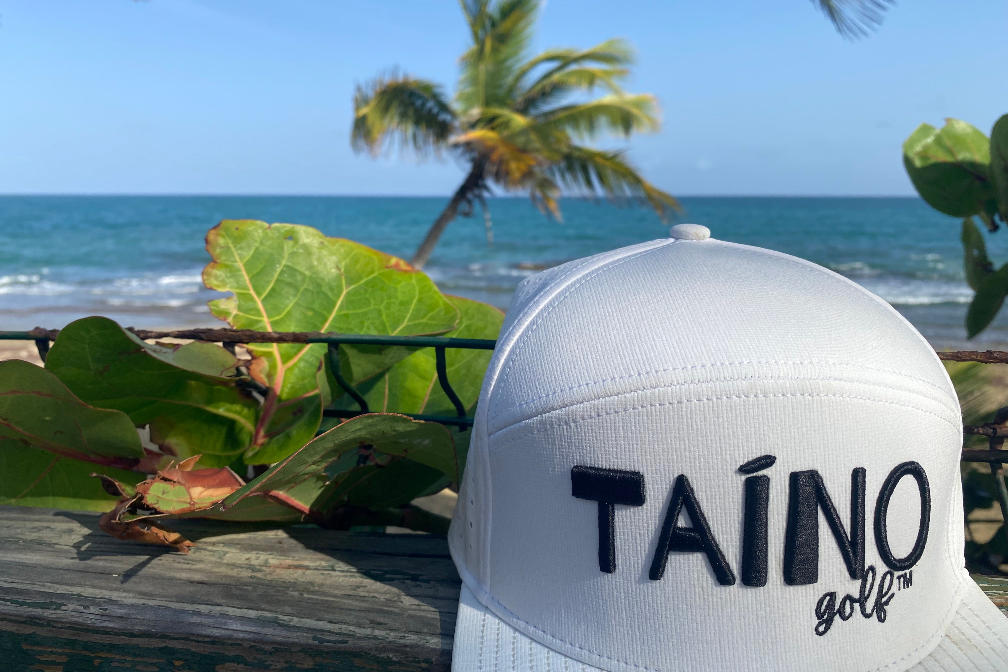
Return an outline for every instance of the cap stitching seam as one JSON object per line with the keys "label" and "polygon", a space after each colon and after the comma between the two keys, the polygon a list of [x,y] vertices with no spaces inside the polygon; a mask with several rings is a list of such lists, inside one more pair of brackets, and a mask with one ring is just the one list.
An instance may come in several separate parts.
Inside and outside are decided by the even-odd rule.
{"label": "cap stitching seam", "polygon": [[[520,408],[570,392],[597,385],[639,378],[650,375],[724,366],[759,365],[775,364],[786,365],[809,365],[820,364],[826,366],[843,366],[901,376],[913,381],[923,383],[948,396],[947,390],[929,381],[897,371],[852,363],[829,360],[743,360],[731,362],[708,363],[681,367],[670,367],[646,371],[623,376],[616,376],[561,389],[551,393],[528,400],[488,418],[491,423],[495,420],[511,410]],[[751,376],[744,378],[734,378],[684,382],[680,385],[701,384],[711,382],[729,382],[733,380],[749,380],[757,376]],[[821,380],[860,383],[860,381],[843,381],[837,378],[822,378],[814,377],[799,380]],[[765,378],[770,380],[775,378]]]}
{"label": "cap stitching seam", "polygon": [[510,374],[513,367],[515,358],[523,350],[527,343],[526,337],[534,333],[545,317],[560,305],[572,292],[591,279],[605,271],[615,268],[632,260],[663,248],[674,241],[663,241],[663,243],[621,258],[609,263],[605,263],[581,278],[566,288],[551,301],[545,311],[532,316],[531,323],[524,328],[521,333],[515,336],[516,341],[520,338],[523,342],[517,343],[513,351],[508,353],[511,361],[507,363],[507,368],[496,377],[497,380]]}
{"label": "cap stitching seam", "polygon": [[[991,648],[995,648],[995,644],[1002,643],[998,640],[992,640],[987,636],[990,634],[987,622],[980,613],[973,608],[968,602],[964,601],[963,605],[985,628],[975,628],[975,633],[984,644]],[[960,632],[968,637],[970,636],[960,628]]]}
{"label": "cap stitching seam", "polygon": [[[583,274],[587,273],[586,269],[601,257],[612,257],[619,261],[623,261],[633,255],[619,256],[619,253],[625,250],[616,250],[570,262],[571,266],[565,275],[542,287],[537,287],[528,304],[515,317],[511,323],[507,333],[502,335],[494,352],[495,360],[510,354],[510,350],[516,343],[528,325],[519,326],[523,320],[535,321],[546,300],[542,295],[556,288],[557,293],[553,298],[565,295],[568,290],[572,289],[571,283],[580,282],[586,280]],[[493,375],[493,381],[489,384],[488,394],[492,391],[503,367],[508,363],[502,361],[496,373],[489,368],[487,373]],[[650,241],[658,244],[643,251],[632,253],[637,254],[664,246],[669,241]],[[607,259],[594,269],[594,273],[604,269],[611,259]],[[516,332],[512,339],[512,331]],[[511,342],[505,344],[506,339]]]}
{"label": "cap stitching seam", "polygon": [[[898,311],[890,304],[879,296],[869,291],[851,279],[808,260],[781,252],[727,241],[720,241],[730,246],[742,247],[754,250],[766,256],[779,258],[801,267],[810,272],[824,271],[851,286],[864,290],[877,306],[888,312],[909,327],[911,331],[916,337],[934,356],[934,361],[940,362],[937,354],[920,332]],[[948,377],[947,370],[945,374]]]}
{"label": "cap stitching seam", "polygon": [[[960,425],[934,412],[909,404],[856,395],[851,395],[816,393],[780,393],[776,394],[726,395],[689,399],[685,399],[647,404],[613,410],[587,416],[566,422],[563,426],[572,426],[590,420],[631,411],[690,403],[742,399],[781,398],[835,398],[887,404],[907,408],[931,415],[955,428]],[[494,431],[488,435],[488,440],[498,434],[535,419],[542,418],[566,410],[605,399],[612,399],[640,392],[636,391],[601,398],[554,410],[525,419]],[[670,388],[650,388],[655,390]]]}

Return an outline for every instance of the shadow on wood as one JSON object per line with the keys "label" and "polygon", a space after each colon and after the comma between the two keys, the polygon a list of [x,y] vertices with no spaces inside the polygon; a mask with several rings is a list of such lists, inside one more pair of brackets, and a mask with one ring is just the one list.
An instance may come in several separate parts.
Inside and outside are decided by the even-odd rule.
{"label": "shadow on wood", "polygon": [[198,543],[189,555],[114,539],[98,530],[96,514],[0,506],[0,651],[5,652],[4,670],[132,670],[237,672],[251,670],[448,670],[460,583],[443,538],[413,534],[361,534],[327,531],[309,525],[270,530],[187,520],[183,533]]}

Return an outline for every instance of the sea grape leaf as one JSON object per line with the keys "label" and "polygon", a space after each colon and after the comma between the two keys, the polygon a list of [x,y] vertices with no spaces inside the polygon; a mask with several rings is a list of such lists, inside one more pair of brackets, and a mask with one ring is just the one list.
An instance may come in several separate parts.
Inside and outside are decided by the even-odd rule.
{"label": "sea grape leaf", "polygon": [[109,534],[120,539],[171,546],[186,553],[193,544],[178,533],[163,527],[159,521],[161,517],[202,511],[223,499],[245,484],[230,468],[195,468],[198,455],[158,471],[155,476],[132,487],[106,475],[92,474],[100,477],[106,492],[122,496],[119,503],[100,520],[100,527]]}
{"label": "sea grape leaf", "polygon": [[391,459],[386,465],[356,468],[348,474],[348,478],[329,494],[330,501],[336,501],[341,506],[357,506],[377,510],[404,506],[416,498],[431,494],[430,489],[439,492],[449,485],[451,477],[432,467],[403,458]]}
{"label": "sea grape leaf", "polygon": [[86,404],[50,371],[21,360],[0,361],[0,441],[4,441],[8,452],[15,445],[44,450],[55,455],[121,469],[142,469],[145,456],[137,431],[128,416],[116,410],[107,410]]}
{"label": "sea grape leaf", "polygon": [[110,511],[102,515],[99,521],[99,527],[108,534],[119,539],[159,545],[170,546],[186,554],[194,544],[178,532],[167,529],[161,526],[157,520],[145,519],[123,520],[123,514],[129,508],[135,505],[137,497],[130,499],[123,499]]}
{"label": "sea grape leaf", "polygon": [[1002,221],[1008,224],[1008,114],[1000,117],[993,126],[990,139],[990,172],[996,193],[999,214]]}
{"label": "sea grape leaf", "polygon": [[61,457],[41,449],[29,447],[16,440],[6,438],[0,440],[0,505],[12,505],[94,511],[109,511],[116,503],[117,499],[102,488],[101,482],[89,475],[95,472],[114,479],[128,487],[143,479],[143,474],[90,464],[79,460]]}
{"label": "sea grape leaf", "polygon": [[[407,505],[423,488],[431,471],[458,480],[458,465],[450,435],[444,426],[390,414],[370,414],[354,418],[320,436],[248,484],[235,488],[241,480],[227,469],[188,470],[192,463],[162,471],[154,478],[139,484],[130,496],[127,487],[110,478],[103,479],[111,491],[124,493],[118,505],[101,519],[101,529],[118,538],[171,546],[186,553],[193,544],[168,526],[173,519],[200,518],[235,521],[312,522],[324,523],[336,520],[340,512],[363,506],[374,512]],[[392,469],[392,477],[378,483],[372,476]],[[213,502],[230,491],[222,500]]]}
{"label": "sea grape leaf", "polygon": [[[438,382],[436,370],[436,351],[432,348],[423,348],[415,351],[383,374],[357,387],[372,411],[447,416],[456,417],[456,409]],[[490,350],[462,349],[445,349],[447,379],[462,403],[469,418],[474,414],[484,375],[492,354]],[[493,306],[473,300],[447,295],[448,300],[458,309],[460,317],[456,328],[444,335],[452,338],[497,339],[503,322],[504,313]],[[463,468],[472,431],[451,428],[452,433]],[[346,410],[357,410],[357,405],[347,394],[334,401],[334,407]],[[335,383],[329,383],[336,389]]]}
{"label": "sea grape leaf", "polygon": [[77,395],[94,406],[123,411],[136,426],[150,425],[150,438],[166,454],[180,459],[202,454],[202,466],[212,467],[230,465],[249,448],[260,405],[249,393],[238,387],[236,378],[230,376],[238,362],[229,352],[214,344],[196,342],[178,346],[148,344],[109,319],[101,317],[90,317],[73,322],[60,332],[46,360],[46,366]]}
{"label": "sea grape leaf", "polygon": [[[429,471],[435,471],[453,480],[458,479],[458,467],[451,435],[444,426],[392,414],[369,414],[353,418],[320,436],[220,502],[204,510],[173,516],[135,516],[132,520],[200,517],[225,520],[295,522],[305,520],[324,522],[338,508],[349,504],[370,507],[403,505],[415,498],[429,480]],[[396,492],[368,484],[374,474],[395,464],[396,476],[389,484]],[[126,514],[121,520],[131,520]]]}
{"label": "sea grape leaf", "polygon": [[928,124],[921,124],[903,144],[904,165],[915,188],[926,203],[941,212],[956,217],[968,217],[989,212],[990,206],[995,199],[995,193],[989,170],[990,158],[990,143],[983,133],[968,123],[949,118],[940,130]]}
{"label": "sea grape leaf", "polygon": [[165,513],[185,513],[203,510],[220,501],[246,484],[230,468],[185,469],[180,466],[161,470],[152,478],[144,481],[136,486],[136,495],[140,497],[145,508]]}
{"label": "sea grape leaf", "polygon": [[980,285],[968,309],[965,322],[968,334],[968,338],[972,338],[983,331],[993,320],[1001,308],[1008,293],[1008,263],[1002,268],[986,277]]}
{"label": "sea grape leaf", "polygon": [[[420,335],[444,333],[456,326],[458,313],[427,276],[399,259],[345,239],[327,237],[311,227],[289,224],[272,224],[251,220],[224,220],[207,234],[207,248],[214,260],[202,273],[206,287],[233,295],[210,303],[211,312],[235,328],[274,332],[311,331],[362,334]],[[317,375],[326,344],[248,344],[255,358],[250,373],[269,389],[247,459],[254,463],[270,463],[288,456],[311,439],[321,422],[323,405]],[[347,347],[345,375],[356,381],[381,372],[410,353],[405,348]]]}
{"label": "sea grape leaf", "polygon": [[[377,472],[396,461],[405,459],[441,472],[453,480],[458,480],[458,465],[450,433],[441,424],[423,422],[393,414],[368,414],[351,419],[320,436],[217,505],[223,512],[256,495],[280,496],[287,503],[309,517],[324,518],[334,509],[345,504],[369,473]],[[354,502],[361,506],[371,506],[371,501],[358,499]],[[376,497],[386,502],[390,499],[386,493],[378,493]],[[420,479],[426,488],[427,474]]]}
{"label": "sea grape leaf", "polygon": [[994,272],[994,268],[987,254],[984,238],[982,234],[971,218],[964,218],[962,225],[961,239],[964,253],[964,273],[968,284],[974,291],[978,290],[985,279]]}

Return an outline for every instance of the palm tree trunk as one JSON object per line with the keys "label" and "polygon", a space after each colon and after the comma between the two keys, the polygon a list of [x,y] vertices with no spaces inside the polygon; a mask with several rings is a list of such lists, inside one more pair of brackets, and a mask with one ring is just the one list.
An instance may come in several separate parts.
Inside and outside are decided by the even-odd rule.
{"label": "palm tree trunk", "polygon": [[418,270],[424,267],[446,227],[457,215],[459,207],[468,200],[472,193],[478,189],[483,179],[481,166],[474,165],[469,174],[452,197],[448,204],[432,225],[410,261],[411,265]]}

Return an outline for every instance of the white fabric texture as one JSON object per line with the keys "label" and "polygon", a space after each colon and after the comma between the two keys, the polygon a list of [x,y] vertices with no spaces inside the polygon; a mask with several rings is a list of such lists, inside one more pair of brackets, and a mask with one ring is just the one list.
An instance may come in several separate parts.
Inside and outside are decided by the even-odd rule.
{"label": "white fabric texture", "polygon": [[[591,667],[579,661],[566,657],[513,629],[477,600],[464,584],[461,591],[455,636],[456,647],[452,670],[463,672],[602,672],[601,668]],[[1004,672],[1008,666],[1008,620],[976,585],[970,582],[970,586],[945,636],[926,658],[911,668],[908,672]],[[833,669],[816,664],[809,666],[810,672]],[[773,668],[762,666],[757,662],[755,669],[773,672]]]}
{"label": "white fabric texture", "polygon": [[911,668],[911,672],[1004,672],[1008,667],[1008,620],[975,583],[967,579],[967,586],[963,600],[943,639],[927,658]]}
{"label": "white fabric texture", "polygon": [[[579,669],[637,672],[748,670],[882,672],[1008,669],[1008,657],[1002,668],[983,668],[984,657],[962,642],[1005,644],[1006,620],[975,597],[978,590],[964,573],[962,504],[959,471],[962,430],[958,401],[944,368],[926,341],[889,305],[837,274],[786,255],[714,240],[661,240],[578,260],[530,278],[518,288],[484,381],[449,544],[464,583],[454,657],[456,670]],[[918,462],[929,482],[930,515],[924,552],[909,573],[894,571],[884,619],[853,612],[817,634],[817,607],[828,595],[859,597],[860,581],[851,579],[830,527],[819,513],[818,579],[806,585],[785,585],[783,563],[791,474],[815,469],[850,534],[852,471],[865,469],[865,558],[880,578],[887,571],[873,531],[882,484],[898,464]],[[688,478],[714,537],[737,581],[721,586],[704,552],[671,552],[662,579],[648,576],[673,487],[680,475]],[[578,466],[640,472],[646,488],[643,506],[615,506],[616,571],[600,571],[598,504],[572,496],[572,470]],[[767,453],[777,462],[761,473],[769,478],[767,585],[744,586],[739,579],[743,540],[744,480],[737,467]],[[914,478],[902,478],[892,493],[885,522],[893,557],[904,558],[916,544],[922,504]],[[684,512],[678,525],[696,526]]]}

